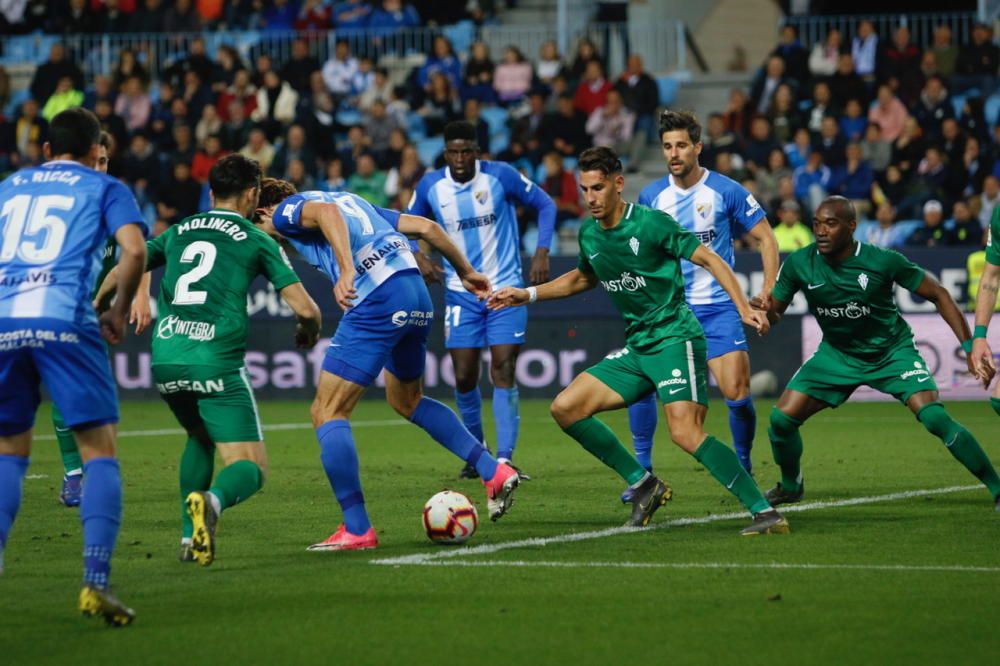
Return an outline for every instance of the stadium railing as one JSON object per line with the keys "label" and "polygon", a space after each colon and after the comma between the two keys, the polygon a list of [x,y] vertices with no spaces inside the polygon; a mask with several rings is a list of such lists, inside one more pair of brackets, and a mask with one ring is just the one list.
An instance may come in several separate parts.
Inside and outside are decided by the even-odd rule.
{"label": "stadium railing", "polygon": [[950,26],[952,33],[952,42],[959,45],[969,43],[972,27],[979,20],[977,12],[968,12],[948,12],[862,15],[796,16],[783,17],[779,22],[779,26],[791,25],[797,28],[800,40],[807,47],[824,40],[831,29],[836,28],[841,32],[844,42],[848,44],[855,34],[859,23],[864,20],[871,21],[878,35],[887,41],[898,26],[905,25],[909,28],[912,42],[922,48],[932,43],[933,29],[940,25]]}

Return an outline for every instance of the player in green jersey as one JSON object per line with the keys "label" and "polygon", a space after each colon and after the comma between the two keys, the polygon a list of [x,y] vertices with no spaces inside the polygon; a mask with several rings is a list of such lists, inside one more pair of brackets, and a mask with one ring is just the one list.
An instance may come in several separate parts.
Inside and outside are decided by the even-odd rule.
{"label": "player in green jersey", "polygon": [[[209,173],[214,208],[176,223],[147,244],[147,270],[165,267],[158,298],[158,316],[152,344],[152,370],[157,389],[189,436],[180,463],[180,492],[182,503],[182,561],[196,560],[205,567],[213,562],[215,550],[214,528],[222,511],[250,497],[262,486],[268,463],[259,416],[244,360],[249,321],[246,306],[248,289],[258,274],[267,278],[299,319],[294,341],[301,348],[312,348],[318,337],[322,315],[276,242],[246,218],[257,206],[262,171],[256,161],[234,154],[220,160]],[[216,450],[225,466],[212,482]]]}
{"label": "player in green jersey", "polygon": [[703,331],[684,299],[684,284],[679,261],[683,258],[706,268],[732,298],[743,322],[763,334],[769,329],[765,315],[751,309],[729,265],[665,213],[624,201],[621,196],[624,186],[621,162],[611,148],[597,147],[584,151],[579,158],[580,186],[593,218],[582,225],[579,238],[580,254],[577,268],[537,287],[500,289],[490,298],[489,307],[494,309],[565,297],[602,285],[626,321],[626,345],[576,377],[553,401],[550,411],[561,428],[593,455],[613,469],[631,486],[632,514],[626,526],[646,526],[654,512],[673,495],[667,483],[647,472],[633,455],[595,414],[625,407],[655,391],[664,406],[672,440],[707,468],[753,514],[753,523],[740,532],[745,535],[789,532],[788,522],[772,508],[730,447],[704,432],[703,425],[707,410],[706,343]]}
{"label": "player in green jersey", "polygon": [[[60,502],[67,507],[79,507],[82,497],[83,463],[72,430],[66,426],[57,406],[52,405],[52,420],[64,470],[64,476],[59,498]],[[135,334],[141,334],[150,323],[149,279],[148,274],[144,274],[132,303],[129,322],[136,325]],[[118,244],[114,237],[109,237],[106,243],[101,270],[95,282],[99,286],[118,261]],[[100,135],[98,159],[94,169],[107,174],[110,155],[114,148],[114,139],[108,132],[102,131]]]}
{"label": "player in green jersey", "polygon": [[[856,215],[852,202],[842,196],[826,198],[814,214],[813,226],[816,242],[789,255],[783,264],[767,311],[773,323],[785,310],[797,291],[802,292],[824,335],[817,350],[794,375],[770,415],[769,435],[774,458],[781,470],[781,481],[766,495],[773,505],[800,501],[804,493],[800,462],[803,446],[799,428],[809,417],[826,408],[842,405],[859,385],[866,385],[895,397],[909,408],[924,427],[943,442],[953,456],[987,486],[996,501],[1000,501],[1000,477],[975,438],[946,412],[939,400],[933,376],[915,346],[911,330],[895,304],[893,293],[896,283],[934,304],[967,352],[973,348],[968,323],[949,293],[935,278],[897,252],[855,241]],[[988,381],[969,356],[970,371]],[[755,298],[750,304],[761,308],[764,304]]]}

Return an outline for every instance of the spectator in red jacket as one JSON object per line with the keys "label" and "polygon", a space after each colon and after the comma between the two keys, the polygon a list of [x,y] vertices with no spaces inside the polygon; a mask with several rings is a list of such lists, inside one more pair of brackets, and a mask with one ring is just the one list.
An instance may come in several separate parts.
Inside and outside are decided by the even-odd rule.
{"label": "spectator in red jacket", "polygon": [[219,135],[212,135],[206,138],[203,149],[197,151],[192,162],[191,169],[191,178],[198,182],[203,184],[207,182],[212,167],[223,157],[229,153],[223,150],[221,141]]}
{"label": "spectator in red jacket", "polygon": [[574,106],[589,117],[596,109],[605,105],[608,93],[612,88],[612,84],[605,78],[603,66],[597,60],[592,60],[587,63],[583,77],[574,94]]}
{"label": "spectator in red jacket", "polygon": [[552,197],[557,207],[557,226],[561,225],[564,221],[581,217],[583,212],[579,200],[579,192],[575,177],[571,171],[565,170],[562,156],[556,152],[549,152],[543,159],[543,165],[545,172],[545,178],[542,184],[542,189]]}

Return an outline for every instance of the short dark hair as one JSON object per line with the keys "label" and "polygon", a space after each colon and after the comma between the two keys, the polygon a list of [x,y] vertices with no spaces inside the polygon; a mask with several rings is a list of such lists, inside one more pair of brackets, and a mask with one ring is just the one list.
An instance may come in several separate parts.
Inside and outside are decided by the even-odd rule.
{"label": "short dark hair", "polygon": [[284,180],[273,178],[264,178],[261,182],[261,189],[258,206],[261,208],[267,208],[278,204],[285,199],[297,193],[295,186]]}
{"label": "short dark hair", "polygon": [[109,132],[102,130],[99,136],[99,145],[105,148],[109,154],[114,152],[116,144],[114,137]]}
{"label": "short dark hair", "polygon": [[466,121],[454,121],[445,126],[444,131],[444,139],[445,143],[455,140],[464,140],[477,142],[477,134],[475,126]]}
{"label": "short dark hair", "polygon": [[583,151],[580,155],[578,161],[578,169],[581,173],[589,171],[599,171],[605,176],[616,176],[622,173],[623,166],[617,154],[612,148],[605,146],[596,146]]}
{"label": "short dark hair", "polygon": [[820,207],[827,206],[835,206],[839,208],[844,220],[849,221],[856,221],[857,217],[855,207],[851,200],[841,195],[833,195],[827,197],[821,202]]}
{"label": "short dark hair", "polygon": [[665,132],[671,131],[686,130],[692,143],[696,143],[700,142],[702,128],[696,116],[691,111],[675,111],[668,109],[663,111],[660,117],[659,127],[660,137]]}
{"label": "short dark hair", "polygon": [[260,187],[262,172],[260,165],[257,161],[237,153],[225,156],[216,163],[210,170],[209,179],[210,188],[215,197],[224,199],[236,196],[249,189]]}
{"label": "short dark hair", "polygon": [[70,154],[75,158],[80,158],[86,156],[94,145],[99,143],[101,131],[99,120],[92,112],[80,107],[65,110],[56,115],[50,123],[48,141],[53,156]]}

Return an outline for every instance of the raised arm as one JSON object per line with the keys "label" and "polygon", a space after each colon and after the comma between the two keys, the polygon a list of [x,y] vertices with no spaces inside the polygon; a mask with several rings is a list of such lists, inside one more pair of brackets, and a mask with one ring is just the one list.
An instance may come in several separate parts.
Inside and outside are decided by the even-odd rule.
{"label": "raised arm", "polygon": [[565,298],[593,288],[597,285],[598,281],[596,276],[582,271],[576,268],[551,281],[525,289],[524,288],[506,287],[499,290],[490,297],[486,307],[492,310],[498,310],[508,307],[523,305],[539,300],[551,300]]}
{"label": "raised arm", "polygon": [[348,227],[336,204],[317,201],[304,201],[299,223],[303,228],[320,230],[332,249],[339,271],[339,276],[334,288],[335,299],[340,307],[345,310],[349,309],[357,295],[354,285],[356,275],[350,243],[350,236]]}
{"label": "raised arm", "polygon": [[468,260],[437,223],[427,218],[409,214],[401,214],[399,218],[397,227],[400,232],[412,238],[417,238],[425,241],[440,253],[454,268],[466,289],[475,294],[481,299],[488,297],[491,291],[491,286],[488,279],[480,273],[476,272]]}
{"label": "raised arm", "polygon": [[730,266],[714,252],[700,244],[691,256],[690,261],[704,268],[709,271],[731,298],[739,313],[742,321],[756,330],[759,335],[763,335],[769,330],[770,324],[764,312],[751,308]]}
{"label": "raised arm", "polygon": [[312,348],[317,342],[321,328],[322,322],[321,310],[305,289],[300,281],[287,286],[280,290],[279,294],[294,312],[297,318],[297,324],[295,336],[296,347],[306,349]]}

